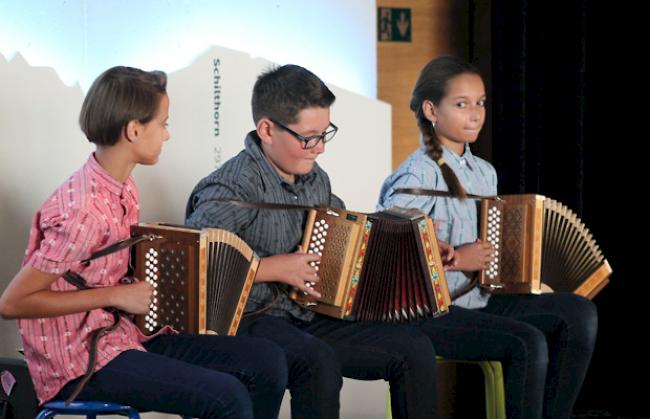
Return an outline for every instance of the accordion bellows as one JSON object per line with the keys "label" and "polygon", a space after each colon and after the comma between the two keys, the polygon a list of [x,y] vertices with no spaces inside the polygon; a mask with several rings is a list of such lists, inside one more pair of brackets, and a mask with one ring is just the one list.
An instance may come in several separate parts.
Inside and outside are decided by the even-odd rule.
{"label": "accordion bellows", "polygon": [[150,282],[154,288],[154,298],[147,315],[136,317],[136,323],[145,334],[154,333],[165,325],[171,325],[180,333],[234,335],[240,322],[260,259],[247,244],[236,235],[225,230],[212,228],[197,229],[157,224],[140,224],[131,227],[131,236],[149,235],[151,239],[134,245],[133,254],[134,274],[136,278]]}
{"label": "accordion bellows", "polygon": [[612,270],[589,231],[581,221],[570,209],[558,202],[540,195],[525,194],[523,195],[504,195],[496,199],[483,199],[481,205],[481,239],[492,244],[495,249],[495,256],[486,269],[480,273],[479,280],[480,284],[497,292],[517,293],[572,292],[592,299],[607,283]]}
{"label": "accordion bellows", "polygon": [[293,292],[292,298],[314,311],[334,317],[351,320],[386,321],[405,321],[447,313],[450,302],[449,295],[431,219],[423,214],[411,211],[395,209],[375,214],[365,214],[336,209],[332,210],[310,210],[308,217],[302,246],[305,251],[321,255],[320,264],[316,266],[321,281],[314,286],[321,294],[319,300]]}

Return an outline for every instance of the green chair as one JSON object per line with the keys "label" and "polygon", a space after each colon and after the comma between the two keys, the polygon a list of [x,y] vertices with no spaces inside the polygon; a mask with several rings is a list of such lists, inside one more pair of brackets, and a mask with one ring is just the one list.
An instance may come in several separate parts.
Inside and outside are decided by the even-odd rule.
{"label": "green chair", "polygon": [[[474,364],[480,366],[483,372],[484,378],[485,395],[486,419],[506,419],[505,402],[505,393],[503,379],[503,371],[501,362],[497,361],[479,361],[449,360],[438,357],[438,362],[451,362],[469,364]],[[392,419],[390,400],[390,392],[389,390],[386,405],[386,419]]]}

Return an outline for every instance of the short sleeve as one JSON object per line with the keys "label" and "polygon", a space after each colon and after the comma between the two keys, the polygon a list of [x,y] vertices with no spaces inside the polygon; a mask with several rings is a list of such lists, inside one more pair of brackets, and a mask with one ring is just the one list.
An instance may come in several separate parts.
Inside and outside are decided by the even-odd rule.
{"label": "short sleeve", "polygon": [[77,208],[69,208],[64,211],[55,205],[43,208],[34,218],[31,231],[27,255],[24,265],[29,265],[42,272],[56,274],[61,274],[77,265],[100,247],[102,238],[98,221],[85,210]]}

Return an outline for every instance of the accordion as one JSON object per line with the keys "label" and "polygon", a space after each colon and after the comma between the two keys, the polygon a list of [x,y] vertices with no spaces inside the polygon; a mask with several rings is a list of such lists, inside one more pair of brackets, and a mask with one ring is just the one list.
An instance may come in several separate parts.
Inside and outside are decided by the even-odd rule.
{"label": "accordion", "polygon": [[154,333],[165,325],[170,325],[180,333],[234,335],[241,319],[246,301],[250,292],[259,261],[257,256],[247,244],[234,234],[224,230],[212,228],[196,229],[186,227],[157,224],[140,224],[131,226],[131,236],[148,236],[149,240],[138,243],[132,248],[132,265],[135,277],[145,280],[152,284],[154,297],[148,314],[134,318],[136,325],[146,334]]}
{"label": "accordion", "polygon": [[321,280],[314,287],[322,296],[317,299],[294,292],[291,297],[313,311],[341,319],[377,321],[405,321],[447,313],[450,300],[433,224],[430,218],[422,214],[407,210],[394,208],[385,212],[366,214],[336,209],[313,209],[309,211],[302,247],[306,252],[319,254],[322,258],[316,267]]}
{"label": "accordion", "polygon": [[494,246],[494,258],[479,275],[479,284],[496,292],[517,293],[538,293],[553,291],[572,292],[592,299],[607,283],[612,270],[589,231],[575,214],[565,206],[558,202],[540,195],[526,194],[524,195],[505,195],[495,199],[483,199],[481,203],[480,238]]}

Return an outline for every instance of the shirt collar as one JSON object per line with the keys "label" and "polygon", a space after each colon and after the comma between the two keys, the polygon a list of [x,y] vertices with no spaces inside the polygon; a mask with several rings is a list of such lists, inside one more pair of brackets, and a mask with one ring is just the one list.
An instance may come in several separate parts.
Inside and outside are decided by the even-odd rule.
{"label": "shirt collar", "polygon": [[[475,159],[471,151],[470,146],[466,142],[463,155],[459,156],[448,148],[442,145],[443,154],[442,156],[446,162],[451,162],[455,167],[459,167],[467,165],[471,168],[474,163],[475,163]],[[424,142],[424,137],[420,134],[419,144],[422,151],[426,153],[427,146]]]}
{"label": "shirt collar", "polygon": [[466,143],[464,148],[464,152],[462,156],[459,156],[450,149],[442,145],[443,153],[443,157],[447,163],[451,163],[452,167],[456,167],[461,168],[467,167],[471,170],[474,165],[475,161],[474,157],[468,144]]}
{"label": "shirt collar", "polygon": [[92,179],[100,186],[104,188],[109,192],[120,197],[128,194],[123,194],[125,188],[129,193],[128,195],[132,195],[131,191],[133,180],[130,175],[124,183],[120,182],[111,176],[99,163],[96,159],[95,154],[91,153],[85,166],[87,171]]}
{"label": "shirt collar", "polygon": [[[261,140],[255,130],[249,132],[245,140],[245,147],[246,151],[260,166],[263,170],[279,183],[289,184],[278,172],[266,156],[263,151],[260,144]],[[304,183],[313,179],[316,175],[316,170],[317,164],[314,164],[314,169],[306,175],[295,175],[295,184]]]}

